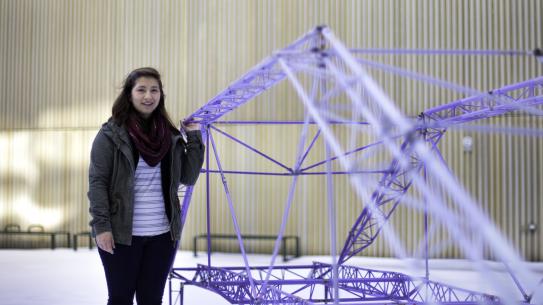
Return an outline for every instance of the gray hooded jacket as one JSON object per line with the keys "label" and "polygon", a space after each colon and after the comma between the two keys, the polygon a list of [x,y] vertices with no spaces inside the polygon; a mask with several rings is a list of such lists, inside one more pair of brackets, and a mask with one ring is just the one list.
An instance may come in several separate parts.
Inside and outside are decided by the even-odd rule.
{"label": "gray hooded jacket", "polygon": [[[115,243],[131,245],[132,235],[132,225],[134,205],[134,178],[138,155],[137,151],[132,145],[128,134],[125,128],[117,125],[111,119],[103,125],[92,144],[89,172],[89,187],[88,196],[90,203],[89,211],[92,218],[90,223],[93,236],[105,232],[112,232]],[[186,143],[179,134],[172,134],[172,146],[161,162],[162,182],[166,212],[170,221],[170,230],[173,240],[179,240],[182,228],[180,210],[180,203],[177,195],[179,184],[192,185],[196,182],[203,163],[205,147],[202,142],[200,131],[188,131]]]}

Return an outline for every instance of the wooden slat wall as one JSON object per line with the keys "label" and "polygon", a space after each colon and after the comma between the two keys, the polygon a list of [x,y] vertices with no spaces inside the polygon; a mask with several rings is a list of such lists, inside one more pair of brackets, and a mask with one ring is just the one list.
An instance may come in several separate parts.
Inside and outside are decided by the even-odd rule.
{"label": "wooden slat wall", "polygon": [[[535,0],[470,0],[448,1],[419,0],[331,1],[279,1],[225,0],[194,1],[98,0],[0,0],[0,157],[0,228],[12,222],[26,227],[37,222],[50,230],[67,230],[73,232],[87,230],[87,170],[90,145],[99,125],[108,118],[111,106],[124,77],[131,69],[142,66],[154,66],[162,72],[167,96],[167,107],[174,119],[179,120],[192,112],[261,60],[317,25],[327,24],[349,47],[530,50],[543,46],[543,2]],[[539,138],[508,135],[493,135],[451,130],[439,146],[452,169],[521,253],[529,260],[542,260],[543,236],[540,229],[531,234],[525,229],[530,222],[541,226],[543,216],[541,187],[543,141]],[[543,66],[532,57],[368,56],[373,59],[407,68],[484,91],[492,88],[542,75]],[[243,232],[275,234],[279,227],[290,179],[273,177],[227,176],[234,201]],[[286,232],[301,236],[303,254],[329,254],[329,239],[323,177],[302,177]],[[369,69],[406,115],[416,115],[426,108],[459,98],[457,94]],[[230,115],[228,119],[298,119],[303,113],[294,92],[286,82]],[[294,161],[298,128],[229,126],[224,129],[291,165]],[[336,178],[338,239],[340,247],[361,206],[347,186],[345,178]],[[223,166],[228,169],[272,169],[270,164],[216,136]],[[205,232],[205,181],[202,177],[197,187],[184,233],[182,248],[190,248],[192,235]],[[395,214],[393,221],[408,249],[416,249],[422,229],[421,215],[401,207]],[[233,232],[220,180],[212,176],[212,232]],[[541,119],[524,116],[510,116],[492,121],[497,124],[541,128]],[[393,255],[386,242],[380,239],[364,255]],[[1,239],[0,247],[44,246],[44,241],[36,240],[26,243],[11,239]],[[453,243],[434,253],[434,257],[460,257],[461,253]],[[472,153],[462,151],[461,142],[465,135],[472,136],[475,144]],[[255,242],[247,245],[253,251],[271,251],[270,242]],[[321,141],[309,161],[316,161],[325,156]],[[219,246],[222,251],[237,251],[230,241]],[[446,230],[438,229],[435,240],[447,240]],[[347,131],[337,130],[341,137],[348,139]],[[386,162],[383,155],[373,162]]]}

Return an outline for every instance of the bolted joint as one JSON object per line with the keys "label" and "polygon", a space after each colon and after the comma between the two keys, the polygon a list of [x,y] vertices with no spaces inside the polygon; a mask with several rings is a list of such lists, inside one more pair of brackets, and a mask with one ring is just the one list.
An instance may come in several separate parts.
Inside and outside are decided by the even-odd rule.
{"label": "bolted joint", "polygon": [[323,31],[325,27],[326,28],[327,26],[325,25],[318,25],[320,26],[316,26],[316,28],[315,28],[318,33],[319,31],[319,33]]}

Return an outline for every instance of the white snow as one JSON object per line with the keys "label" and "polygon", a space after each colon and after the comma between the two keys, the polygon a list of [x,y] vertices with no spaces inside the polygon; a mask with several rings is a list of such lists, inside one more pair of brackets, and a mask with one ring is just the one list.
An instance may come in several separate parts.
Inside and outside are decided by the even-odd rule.
{"label": "white snow", "polygon": [[[76,251],[67,249],[41,250],[0,250],[0,305],[75,305],[95,305],[106,304],[107,294],[105,279],[100,259],[96,250],[80,249]],[[430,278],[435,281],[443,282],[459,287],[491,293],[496,293],[496,288],[489,286],[488,278],[469,270],[470,263],[463,260],[431,260]],[[348,264],[368,268],[413,273],[411,269],[406,269],[402,261],[396,259],[355,257]],[[192,286],[185,286],[184,305],[229,304],[223,299],[214,293]],[[178,251],[174,267],[193,267],[198,263],[207,264],[207,256],[202,252],[196,259],[189,251]],[[236,254],[212,253],[212,266],[242,266],[242,258]],[[514,283],[499,264],[490,263],[492,276],[497,279],[512,291],[516,291]],[[289,265],[307,264],[313,261],[329,262],[329,257],[312,257],[306,256],[288,262]],[[270,256],[253,254],[248,256],[252,265],[269,265]],[[530,269],[535,271],[539,278],[543,278],[543,263],[529,263]],[[418,262],[417,273],[424,276],[424,267]],[[168,304],[168,287],[166,287],[163,304]],[[174,287],[179,287],[179,282],[174,282]],[[541,302],[539,298],[534,304]],[[279,258],[278,263],[283,264]]]}

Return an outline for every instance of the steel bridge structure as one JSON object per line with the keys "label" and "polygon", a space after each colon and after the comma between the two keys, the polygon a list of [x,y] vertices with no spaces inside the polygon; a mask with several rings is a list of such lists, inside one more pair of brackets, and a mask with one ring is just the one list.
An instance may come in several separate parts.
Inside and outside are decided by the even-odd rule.
{"label": "steel bridge structure", "polygon": [[[314,29],[283,49],[276,51],[192,114],[186,120],[200,123],[207,143],[205,175],[217,174],[221,177],[243,260],[244,266],[212,266],[208,241],[208,263],[190,268],[174,268],[170,275],[170,305],[176,300],[182,303],[182,297],[174,297],[183,291],[175,289],[176,285],[194,285],[214,292],[233,304],[509,304],[532,304],[537,291],[543,289],[538,279],[450,172],[438,148],[438,144],[450,127],[499,116],[513,112],[524,112],[536,115],[543,115],[543,76],[483,92],[425,75],[365,59],[362,55],[369,53],[406,53],[467,54],[480,51],[347,49],[328,27],[322,26]],[[494,295],[454,287],[430,280],[428,273],[428,258],[426,252],[426,277],[416,277],[396,272],[367,269],[348,265],[348,261],[371,245],[380,234],[384,235],[399,258],[406,255],[388,221],[399,204],[406,204],[438,220],[446,227],[468,259],[479,263],[480,270],[486,270],[483,254],[469,235],[479,231],[480,239],[497,254],[496,260],[504,264],[522,298],[518,299],[510,294]],[[335,249],[335,207],[332,198],[327,198],[331,237],[331,264],[317,262],[307,265],[280,266],[275,264],[299,177],[308,174],[326,176],[328,194],[333,193],[332,175],[345,175],[363,207],[348,233],[342,249]],[[226,115],[283,81],[288,81],[297,93],[305,111],[305,121],[291,122],[265,122],[269,124],[297,124],[303,126],[294,166],[286,165],[219,128],[220,123],[257,124],[262,122],[237,122],[220,120]],[[281,224],[269,266],[253,266],[249,264],[225,174],[276,175],[289,177],[291,182]],[[459,92],[467,97],[422,112],[415,118],[404,115],[368,73],[367,68],[376,69]],[[276,164],[278,172],[223,170],[213,134],[224,136]],[[349,150],[342,146],[332,127],[338,124],[349,127],[354,135],[360,132],[360,126],[369,127],[376,141]],[[384,147],[391,157],[390,163],[382,169],[364,169],[349,157],[368,151],[376,146]],[[426,181],[426,175],[431,175],[452,200],[457,208],[470,217],[467,226],[454,216],[442,195],[437,193]],[[308,166],[304,161],[320,136],[326,145],[326,159]],[[183,188],[182,218],[184,222],[190,203],[192,188]],[[377,177],[374,183],[363,182],[360,175],[369,173]],[[210,170],[210,153],[214,153],[218,170]],[[308,125],[318,125],[318,131],[309,137]],[[489,55],[527,55],[493,51]],[[415,188],[422,198],[415,198],[407,193]],[[327,170],[315,171],[316,167],[324,165]],[[425,223],[425,239],[428,244],[428,229]],[[332,170],[332,163],[340,166],[341,170]],[[531,131],[543,136],[543,130]],[[208,231],[209,235],[209,202],[208,198]]]}

